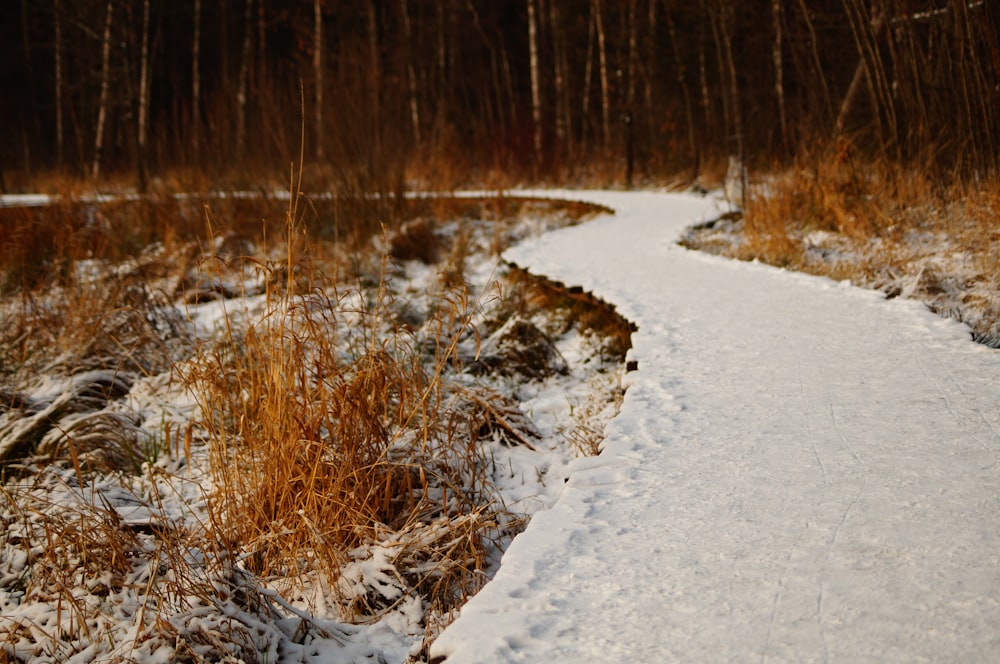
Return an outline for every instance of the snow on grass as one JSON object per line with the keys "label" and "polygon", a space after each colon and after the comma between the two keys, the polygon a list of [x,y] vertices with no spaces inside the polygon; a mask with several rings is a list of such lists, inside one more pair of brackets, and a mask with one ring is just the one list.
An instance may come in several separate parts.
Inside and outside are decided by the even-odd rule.
{"label": "snow on grass", "polygon": [[[0,405],[0,428],[6,440],[34,421],[39,432],[24,444],[52,438],[46,456],[20,454],[4,467],[0,547],[0,646],[7,655],[39,661],[281,661],[336,662],[421,659],[429,642],[450,619],[450,604],[430,604],[423,593],[439,585],[458,599],[490,578],[506,545],[535,510],[551,505],[563,489],[568,461],[598,440],[620,397],[618,358],[605,354],[601,340],[573,325],[547,326],[551,312],[534,312],[529,320],[553,340],[567,368],[539,381],[491,372],[476,378],[461,371],[476,359],[479,339],[457,320],[440,326],[441,280],[458,278],[449,297],[472,313],[472,322],[488,336],[513,315],[514,290],[492,283],[504,275],[493,252],[511,240],[564,222],[538,207],[521,221],[468,219],[440,226],[441,236],[460,238],[439,266],[404,260],[382,271],[366,258],[355,265],[357,286],[308,293],[293,301],[272,296],[269,256],[248,271],[239,260],[203,259],[195,274],[144,284],[150,290],[177,294],[169,306],[158,299],[124,304],[150,319],[141,344],[98,345],[100,371],[81,375],[72,364],[95,347],[88,337],[62,334],[55,348],[60,374],[44,373],[54,362],[42,355],[10,369]],[[226,540],[217,507],[218,477],[209,472],[211,429],[206,426],[206,404],[183,378],[197,352],[229,343],[250,326],[281,330],[281,318],[334,307],[337,320],[330,338],[343,346],[343,361],[373,341],[358,325],[370,325],[378,288],[391,298],[373,333],[409,330],[414,348],[433,364],[438,334],[430,326],[460,335],[453,360],[438,368],[457,390],[449,402],[456,426],[471,415],[479,428],[471,431],[483,480],[491,487],[487,505],[467,514],[455,513],[462,486],[431,485],[428,492],[444,509],[393,527],[380,523],[344,555],[335,579],[316,572],[304,549],[302,573],[285,578],[254,572],[256,551]],[[137,269],[88,260],[77,265],[93,295],[79,311],[92,310],[100,323],[105,284],[132,280]],[[189,355],[169,371],[135,371],[135,367],[156,367],[141,355],[169,342],[173,358],[185,347]],[[125,429],[135,433],[124,445],[127,461],[102,457],[109,436],[120,438]],[[32,311],[14,308],[14,341],[35,324]],[[458,564],[472,583],[446,590]],[[462,559],[470,543],[481,540],[484,560]],[[168,307],[184,323],[156,326]],[[397,445],[417,443],[410,433],[402,433]],[[108,332],[90,321],[90,337]],[[115,348],[130,360],[127,368],[115,359]]]}

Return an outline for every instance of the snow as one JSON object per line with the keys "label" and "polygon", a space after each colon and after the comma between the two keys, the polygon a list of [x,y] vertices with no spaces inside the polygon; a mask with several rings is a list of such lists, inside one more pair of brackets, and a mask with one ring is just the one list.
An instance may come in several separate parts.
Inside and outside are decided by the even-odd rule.
{"label": "snow", "polygon": [[968,327],[930,314],[922,305],[820,278],[689,252],[675,243],[685,227],[720,214],[719,203],[711,198],[651,192],[544,192],[607,205],[617,214],[523,242],[504,257],[534,273],[591,291],[637,325],[624,405],[608,426],[602,455],[570,462],[564,488],[550,508],[540,511],[506,551],[495,577],[433,644],[431,654],[448,662],[853,661],[987,661],[1000,650],[1000,383],[1000,355],[970,341]]}

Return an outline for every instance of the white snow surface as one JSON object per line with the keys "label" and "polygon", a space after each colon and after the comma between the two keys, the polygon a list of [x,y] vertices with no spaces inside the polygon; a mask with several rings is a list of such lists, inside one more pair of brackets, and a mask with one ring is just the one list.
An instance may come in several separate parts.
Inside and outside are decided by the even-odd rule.
{"label": "white snow surface", "polygon": [[971,342],[968,328],[929,313],[924,306],[824,279],[690,252],[675,243],[685,226],[719,214],[717,201],[683,194],[580,192],[543,193],[609,205],[617,214],[542,236],[509,250],[504,258],[537,274],[585,289],[611,303],[638,327],[631,356],[639,368],[625,377],[628,389],[620,414],[608,424],[603,454],[572,462],[564,490],[551,508],[538,512],[504,555],[499,572],[433,645],[432,654],[452,664],[497,662],[838,661],[862,662],[989,661],[1000,653],[1000,354]]}

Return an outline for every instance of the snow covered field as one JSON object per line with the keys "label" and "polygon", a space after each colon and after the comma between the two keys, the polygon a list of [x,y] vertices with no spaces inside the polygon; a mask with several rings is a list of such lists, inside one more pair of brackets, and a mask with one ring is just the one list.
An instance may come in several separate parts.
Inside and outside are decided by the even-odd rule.
{"label": "snow covered field", "polygon": [[756,264],[735,262],[686,251],[674,243],[684,227],[718,213],[712,200],[676,194],[569,192],[560,194],[612,206],[617,214],[522,243],[504,256],[535,273],[592,291],[637,324],[625,403],[609,426],[602,456],[573,462],[565,490],[552,508],[538,513],[508,550],[498,573],[433,645],[432,654],[449,662],[858,661],[990,661],[1000,653],[1000,383],[1000,355],[971,341],[967,327],[935,316],[915,301],[886,300],[878,293]]}

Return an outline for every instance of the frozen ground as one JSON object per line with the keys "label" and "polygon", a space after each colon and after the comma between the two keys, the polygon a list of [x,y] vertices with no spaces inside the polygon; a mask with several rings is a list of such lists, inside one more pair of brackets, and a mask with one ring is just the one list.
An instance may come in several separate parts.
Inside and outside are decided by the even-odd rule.
{"label": "frozen ground", "polygon": [[609,424],[602,456],[572,462],[564,492],[550,509],[539,512],[506,553],[498,573],[435,643],[431,653],[449,662],[850,661],[854,662],[989,661],[1000,652],[1000,416],[1000,355],[971,341],[967,327],[929,314],[924,306],[822,279],[689,252],[674,243],[684,227],[717,213],[712,200],[676,194],[575,192],[563,194],[608,205],[618,214],[531,240],[507,252],[506,258],[541,275],[592,291],[638,325],[623,411]]}

